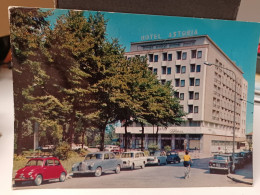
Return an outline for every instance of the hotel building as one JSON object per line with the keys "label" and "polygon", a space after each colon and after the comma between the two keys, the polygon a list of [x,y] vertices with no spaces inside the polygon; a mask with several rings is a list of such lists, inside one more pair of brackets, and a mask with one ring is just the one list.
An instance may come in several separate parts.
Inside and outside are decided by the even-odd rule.
{"label": "hotel building", "polygon": [[[216,152],[232,152],[234,109],[235,104],[235,149],[239,149],[239,143],[245,141],[246,121],[246,110],[247,90],[247,82],[243,77],[243,72],[207,35],[198,36],[131,43],[131,50],[125,54],[129,58],[136,56],[147,56],[147,62],[151,71],[156,75],[162,84],[170,80],[175,91],[175,96],[179,99],[183,109],[187,114],[185,121],[181,126],[172,126],[167,128],[159,127],[158,136],[154,136],[157,128],[149,125],[145,127],[144,147],[147,149],[149,144],[157,142],[161,150],[165,146],[169,145],[173,149],[184,150],[184,148],[199,150],[202,153],[208,154]],[[128,127],[129,148],[140,149],[141,145],[141,127],[137,124]],[[124,127],[116,127],[116,133],[120,135],[120,141],[121,147],[124,147]],[[211,66],[205,65],[204,62],[215,64]],[[235,91],[236,89],[236,100],[234,103]]]}

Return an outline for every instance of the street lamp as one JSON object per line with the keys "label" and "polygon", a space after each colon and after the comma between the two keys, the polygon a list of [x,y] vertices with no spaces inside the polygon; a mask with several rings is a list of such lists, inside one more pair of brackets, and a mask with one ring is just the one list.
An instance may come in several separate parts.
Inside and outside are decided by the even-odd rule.
{"label": "street lamp", "polygon": [[234,109],[233,124],[233,141],[232,156],[233,160],[231,161],[233,162],[232,167],[233,172],[235,169],[235,135],[236,119],[235,121],[236,117],[236,86],[237,82],[236,79],[236,75],[234,71],[230,69],[224,67],[220,65],[215,64],[206,62],[204,62],[205,65],[210,66],[214,65],[214,66],[230,71],[232,74],[233,72],[233,74],[235,78],[235,87],[234,92],[235,90],[234,101]]}

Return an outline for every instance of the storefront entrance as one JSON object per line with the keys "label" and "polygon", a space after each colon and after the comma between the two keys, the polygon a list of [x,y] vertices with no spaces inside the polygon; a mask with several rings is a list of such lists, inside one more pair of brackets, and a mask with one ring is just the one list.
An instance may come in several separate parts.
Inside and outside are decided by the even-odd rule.
{"label": "storefront entrance", "polygon": [[184,140],[175,140],[175,149],[180,150],[184,150]]}
{"label": "storefront entrance", "polygon": [[161,140],[161,147],[163,150],[165,146],[170,146],[171,148],[171,140]]}

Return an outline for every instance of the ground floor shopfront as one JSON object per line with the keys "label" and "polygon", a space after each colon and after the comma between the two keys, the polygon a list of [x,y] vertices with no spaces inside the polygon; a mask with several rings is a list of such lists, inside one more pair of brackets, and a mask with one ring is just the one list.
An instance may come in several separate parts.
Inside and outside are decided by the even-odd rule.
{"label": "ground floor shopfront", "polygon": [[[186,131],[185,128],[180,132],[174,131],[169,129],[165,130],[161,129],[160,133],[156,134],[148,129],[144,135],[141,134],[139,129],[138,131],[132,128],[128,130],[127,137],[127,144],[129,149],[141,149],[141,141],[143,135],[144,145],[144,149],[148,149],[150,144],[158,144],[159,149],[163,150],[165,146],[170,146],[172,150],[183,150],[187,149],[192,150],[197,150],[201,153],[208,154],[216,153],[220,152],[225,153],[231,153],[233,150],[233,138],[232,134],[228,135],[229,136],[224,135],[220,135],[208,134],[196,131],[189,130],[189,132]],[[123,129],[117,128],[116,132],[120,137],[120,147],[123,148],[125,147],[125,135]],[[245,137],[236,137],[235,142],[235,150],[238,151],[243,149],[241,146],[244,141],[245,141]]]}

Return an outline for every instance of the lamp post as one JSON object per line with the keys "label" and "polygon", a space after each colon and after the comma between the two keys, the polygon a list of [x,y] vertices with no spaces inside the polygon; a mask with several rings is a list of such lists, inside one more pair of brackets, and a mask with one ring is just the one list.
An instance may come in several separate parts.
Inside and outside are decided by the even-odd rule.
{"label": "lamp post", "polygon": [[214,66],[230,71],[232,73],[233,73],[235,81],[235,87],[234,92],[235,90],[234,99],[234,106],[233,111],[234,109],[233,122],[233,140],[232,155],[232,171],[236,170],[235,169],[235,135],[236,119],[235,121],[236,117],[236,86],[237,82],[236,79],[236,75],[234,71],[230,69],[226,68],[216,64],[205,62],[204,63],[205,65],[210,66],[214,65]]}

